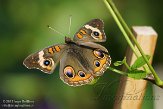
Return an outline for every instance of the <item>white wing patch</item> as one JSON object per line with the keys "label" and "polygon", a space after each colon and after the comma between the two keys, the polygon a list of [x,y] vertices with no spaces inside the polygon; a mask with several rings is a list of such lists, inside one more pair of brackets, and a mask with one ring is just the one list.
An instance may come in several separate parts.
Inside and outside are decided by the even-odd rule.
{"label": "white wing patch", "polygon": [[84,27],[88,29],[91,29],[93,31],[99,32],[100,36],[101,34],[101,33],[99,29],[97,28],[95,28],[89,25],[85,25]]}
{"label": "white wing patch", "polygon": [[[38,63],[39,63],[41,67],[46,68],[48,67],[44,65],[44,61],[47,60],[42,56],[44,55],[44,51],[41,51],[37,54],[39,54],[39,59]],[[54,62],[52,58],[48,58],[49,62],[50,61],[52,65],[50,66],[54,66]],[[53,69],[54,69],[54,68],[53,67]]]}
{"label": "white wing patch", "polygon": [[43,54],[44,56],[44,52],[42,51],[40,51],[39,54],[39,61],[38,62],[40,65],[41,66],[44,68],[45,68],[44,63],[43,65],[45,58],[44,60]]}

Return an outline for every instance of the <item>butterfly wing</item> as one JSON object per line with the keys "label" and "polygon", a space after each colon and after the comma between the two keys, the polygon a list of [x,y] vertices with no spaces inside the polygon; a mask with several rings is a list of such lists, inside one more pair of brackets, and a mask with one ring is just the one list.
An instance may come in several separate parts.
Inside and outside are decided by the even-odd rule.
{"label": "butterfly wing", "polygon": [[[90,69],[87,70],[85,66],[89,65],[88,64],[88,63],[84,61],[86,63],[84,67],[81,63],[82,62],[80,62],[75,54],[69,52],[65,54],[64,55],[60,61],[60,77],[63,82],[71,86],[80,86],[86,84],[87,84],[93,80],[94,78],[92,74],[91,73]],[[82,55],[78,56],[79,57]]]}
{"label": "butterfly wing", "polygon": [[30,55],[25,59],[23,63],[27,68],[32,69],[38,69],[45,73],[51,74],[54,70],[62,55],[66,48],[66,45],[53,45],[38,52]]}
{"label": "butterfly wing", "polygon": [[87,23],[81,28],[79,30],[74,36],[74,41],[78,41],[91,42],[104,42],[106,41],[106,37],[104,31],[104,24],[102,20],[98,19],[94,19],[92,20]]}
{"label": "butterfly wing", "polygon": [[83,53],[84,57],[86,57],[89,63],[90,68],[93,69],[93,74],[96,78],[96,76],[100,76],[106,71],[107,67],[109,67],[111,63],[111,58],[107,49],[103,46],[102,45],[91,42],[83,42],[85,43],[80,43],[81,48],[83,49]]}
{"label": "butterfly wing", "polygon": [[[110,55],[109,57],[108,52],[106,48],[98,44],[87,42],[89,43],[81,43],[81,46],[74,45],[73,48],[73,50],[70,46],[69,48],[60,61],[60,78],[67,84],[71,86],[79,86],[87,84],[89,84],[92,80],[98,76],[101,76],[110,64],[111,62]],[[89,48],[90,46],[92,49]],[[87,47],[88,46],[88,49]],[[106,53],[103,53],[104,52]]]}

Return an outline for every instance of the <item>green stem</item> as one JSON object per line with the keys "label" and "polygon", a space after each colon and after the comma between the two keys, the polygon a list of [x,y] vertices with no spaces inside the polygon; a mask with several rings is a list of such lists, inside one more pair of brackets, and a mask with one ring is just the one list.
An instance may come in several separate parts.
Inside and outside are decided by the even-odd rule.
{"label": "green stem", "polygon": [[[107,7],[111,13],[114,19],[122,32],[123,33],[126,40],[133,51],[137,57],[139,56],[134,47],[130,39],[128,38],[130,37],[132,39],[139,51],[142,56],[147,64],[150,70],[154,76],[157,84],[159,85],[163,85],[163,81],[161,81],[161,80],[156,73],[154,69],[149,62],[142,49],[138,43],[135,37],[125,22],[121,16],[119,12],[116,7],[112,1],[113,0],[104,0],[104,2]],[[128,35],[129,33],[129,37]]]}
{"label": "green stem", "polygon": [[122,75],[127,76],[127,73],[114,68],[110,67],[107,68],[112,71]]}
{"label": "green stem", "polygon": [[[118,26],[123,34],[127,42],[132,50],[138,59],[139,55],[139,54],[135,49],[135,48],[133,44],[129,38],[127,32],[126,33],[127,29],[126,31],[125,28],[123,26],[123,24],[122,26],[120,21],[122,21],[122,17],[118,14],[118,15],[115,14],[119,12],[118,11],[115,7],[115,5],[110,1],[112,0],[109,0],[109,4],[107,1],[108,0],[104,0],[105,5],[106,5],[113,17]],[[143,66],[144,70],[147,72],[148,71],[146,67],[147,66]],[[124,24],[124,22],[121,23]]]}
{"label": "green stem", "polygon": [[[129,39],[131,41],[129,38],[130,35],[132,34],[134,37],[135,38],[135,37],[125,22],[121,16],[118,10],[112,1],[113,0],[108,0],[108,2],[110,6],[113,11],[113,12],[116,16],[121,25],[126,33],[128,38],[125,39],[128,40]],[[135,48],[132,49],[131,45],[129,43],[129,45],[138,59],[139,55],[139,54],[135,49]],[[147,68],[148,70],[147,66],[143,66],[144,70],[147,72],[148,71]],[[114,17],[114,19],[115,19],[115,18]],[[118,24],[118,26],[119,26],[119,25]],[[121,31],[122,31],[122,30],[121,29]],[[129,34],[129,35],[128,36],[128,34]],[[137,39],[135,39],[135,40],[136,40]],[[133,49],[134,49],[134,50],[133,51]]]}
{"label": "green stem", "polygon": [[128,65],[126,61],[125,60],[124,65],[125,65],[127,69],[131,71],[131,69],[129,65]]}
{"label": "green stem", "polygon": [[130,40],[126,32],[123,27],[119,21],[119,20],[111,7],[108,3],[107,0],[104,0],[104,2],[111,13],[115,21],[119,27],[125,38],[131,48],[137,57],[139,56],[134,47],[134,46]]}

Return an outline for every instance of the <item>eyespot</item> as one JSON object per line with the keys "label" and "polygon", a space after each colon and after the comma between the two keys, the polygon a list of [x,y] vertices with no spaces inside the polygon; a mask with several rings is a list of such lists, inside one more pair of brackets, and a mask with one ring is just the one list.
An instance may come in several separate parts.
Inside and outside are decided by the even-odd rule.
{"label": "eyespot", "polygon": [[93,31],[93,35],[97,37],[98,36],[100,35],[99,32],[95,31]]}
{"label": "eyespot", "polygon": [[105,56],[103,52],[101,51],[103,50],[94,50],[94,55],[98,58],[103,58]]}
{"label": "eyespot", "polygon": [[78,74],[80,77],[85,77],[86,75],[83,71],[79,71]]}
{"label": "eyespot", "polygon": [[98,31],[93,31],[91,34],[91,36],[95,39],[100,39],[103,38],[99,35],[102,34]]}
{"label": "eyespot", "polygon": [[69,78],[73,78],[74,76],[74,71],[72,67],[68,66],[69,67],[65,67],[64,72],[65,75]]}
{"label": "eyespot", "polygon": [[43,63],[45,66],[49,66],[51,63],[51,61],[47,59],[46,60],[45,59]]}
{"label": "eyespot", "polygon": [[100,63],[97,59],[94,63],[94,64],[96,67],[100,67]]}

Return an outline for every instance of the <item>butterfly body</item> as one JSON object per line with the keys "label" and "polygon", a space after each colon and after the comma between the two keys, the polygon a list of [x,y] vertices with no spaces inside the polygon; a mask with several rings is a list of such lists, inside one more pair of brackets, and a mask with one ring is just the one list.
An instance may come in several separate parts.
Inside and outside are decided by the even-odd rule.
{"label": "butterfly body", "polygon": [[65,44],[57,44],[44,49],[27,57],[24,61],[24,65],[28,68],[31,69],[35,68],[49,74],[53,72],[58,62],[60,62],[60,77],[62,81],[71,86],[79,86],[83,85],[88,84],[97,77],[102,75],[110,65],[111,63],[111,59],[107,49],[101,45],[94,42],[104,42],[106,39],[106,37],[103,30],[103,22],[99,19],[93,19],[81,28],[75,35],[73,41],[71,38],[65,37]]}

